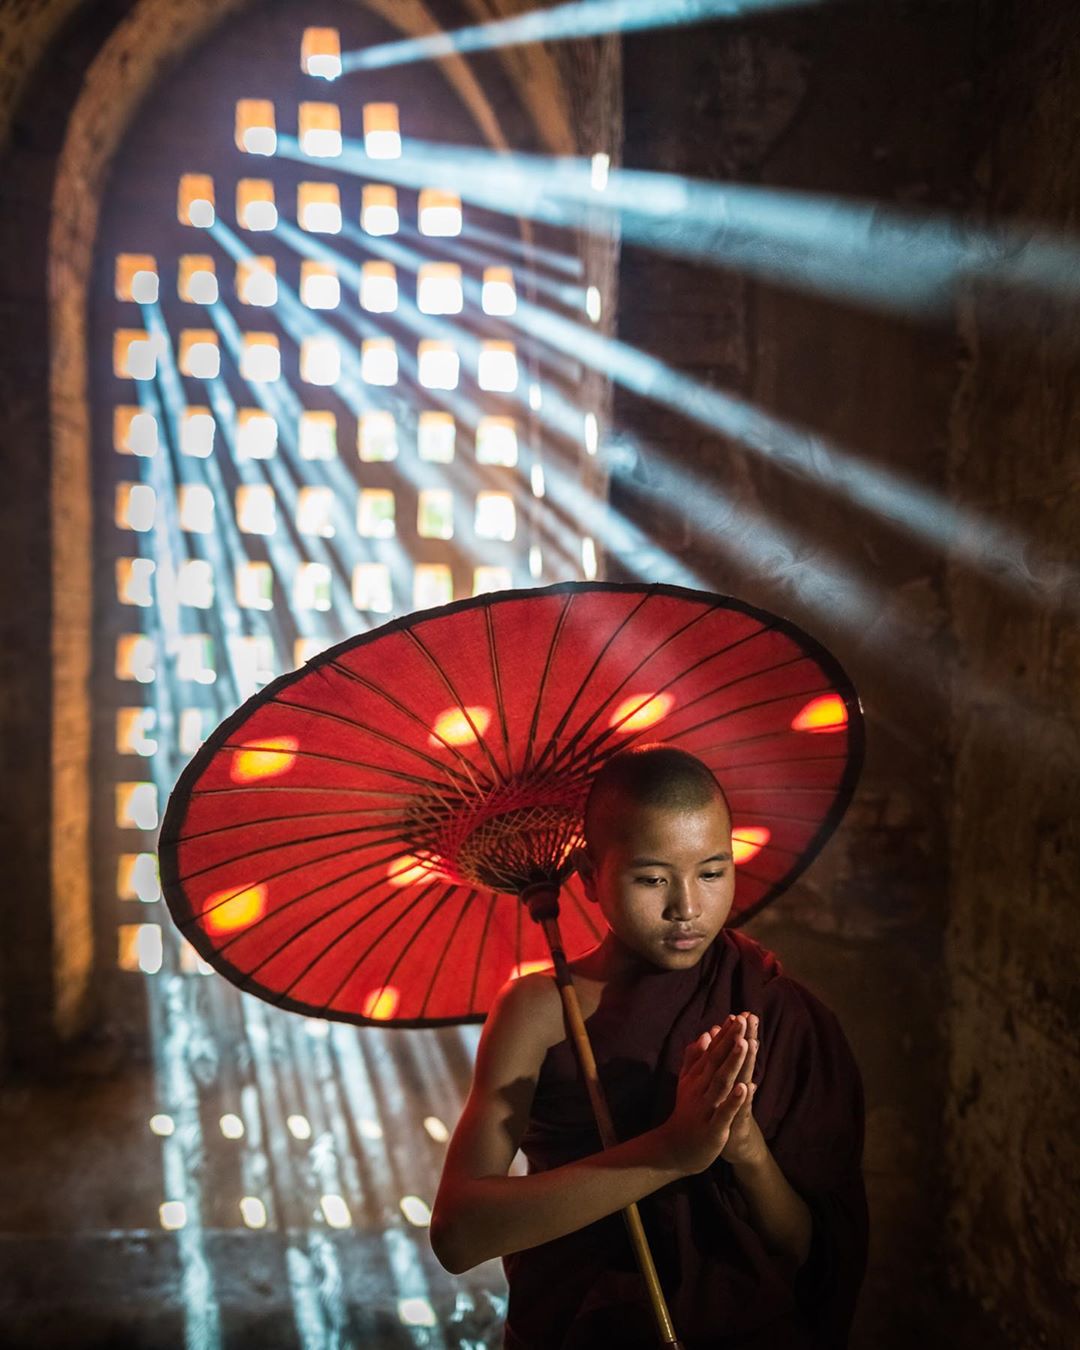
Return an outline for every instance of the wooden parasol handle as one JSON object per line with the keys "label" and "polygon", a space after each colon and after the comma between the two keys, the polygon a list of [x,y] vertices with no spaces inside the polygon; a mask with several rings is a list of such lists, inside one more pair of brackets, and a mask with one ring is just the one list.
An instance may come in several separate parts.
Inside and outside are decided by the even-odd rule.
{"label": "wooden parasol handle", "polygon": [[[529,887],[521,893],[521,900],[528,904],[531,915],[543,928],[553,960],[556,980],[562,999],[564,1014],[579,1061],[603,1146],[610,1147],[619,1142],[601,1086],[593,1053],[561,939],[558,923],[558,888],[544,882]],[[648,1290],[661,1344],[673,1350],[684,1350],[673,1325],[644,1230],[637,1204],[631,1203],[622,1210],[633,1249]]]}

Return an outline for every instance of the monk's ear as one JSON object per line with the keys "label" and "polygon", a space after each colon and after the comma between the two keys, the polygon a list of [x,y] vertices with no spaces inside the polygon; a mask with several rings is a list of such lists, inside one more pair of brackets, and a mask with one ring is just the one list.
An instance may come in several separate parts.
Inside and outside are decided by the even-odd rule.
{"label": "monk's ear", "polygon": [[595,870],[593,862],[587,851],[584,847],[579,847],[574,850],[572,856],[576,870],[581,879],[583,888],[588,899],[595,903],[597,901],[595,880]]}

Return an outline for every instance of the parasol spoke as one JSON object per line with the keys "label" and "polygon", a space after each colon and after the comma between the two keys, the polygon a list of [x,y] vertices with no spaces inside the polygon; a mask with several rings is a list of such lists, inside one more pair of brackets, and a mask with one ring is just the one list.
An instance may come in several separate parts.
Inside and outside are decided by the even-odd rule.
{"label": "parasol spoke", "polygon": [[[322,891],[355,874],[355,868],[349,868],[331,879],[281,904],[248,923],[239,931],[220,945],[222,951],[256,928],[300,902]],[[281,876],[300,871],[300,867],[295,866],[258,881],[248,881],[231,895],[224,897],[197,913],[193,908],[191,915],[177,922],[182,929],[190,929],[196,926],[200,919],[229,903],[255,886],[266,885]],[[356,895],[365,894],[368,890],[385,883],[385,877],[377,877],[372,883]],[[396,851],[386,856],[389,861],[400,858],[400,854]]]}
{"label": "parasol spoke", "polygon": [[[721,693],[747,680],[759,679],[764,675],[804,661],[806,657],[803,652],[794,656],[737,676],[721,684],[713,685],[679,705],[678,712],[680,716],[701,702],[714,699]],[[622,725],[636,714],[644,704],[638,707],[630,709],[617,721],[613,722],[592,741],[588,743],[588,751],[590,759],[595,758],[595,752],[605,741],[619,733]],[[676,686],[717,655],[726,655],[732,648],[727,648],[711,657],[704,658],[671,679],[654,691],[645,703]],[[629,740],[619,742],[619,748],[636,740],[647,734],[656,735],[655,727],[651,725],[629,732]],[[573,744],[579,738],[575,736],[564,748],[570,755],[569,761],[563,759],[563,763],[569,763],[572,767],[577,750]],[[613,698],[626,683],[625,680],[610,697]],[[757,637],[763,629],[749,637]],[[783,697],[793,697],[789,691]],[[589,722],[595,721],[597,713]],[[731,646],[741,645],[741,641]],[[674,739],[666,736],[665,739]],[[732,710],[737,712],[742,709]]]}
{"label": "parasol spoke", "polygon": [[438,675],[469,726],[478,745],[483,751],[498,782],[504,783],[508,780],[498,764],[480,729],[475,724],[471,712],[446,671],[441,667],[425,644],[415,632],[409,629],[407,635]]}
{"label": "parasol spoke", "polygon": [[[339,839],[354,833],[364,834],[381,828],[375,824],[320,834],[299,836],[283,841],[273,841],[217,861],[199,869],[183,874],[182,880],[187,881],[203,876],[224,866],[228,866],[270,853],[279,853],[286,849],[305,844],[317,843],[323,840]],[[316,866],[340,856],[356,852],[361,847],[371,847],[392,841],[401,846],[400,831],[396,823],[392,830],[362,844],[333,852],[307,856],[300,862],[292,865],[286,872],[274,875],[281,876],[305,868]]]}
{"label": "parasol spoke", "polygon": [[568,592],[566,600],[558,616],[547,651],[527,736],[523,766],[523,773],[527,774],[533,770],[532,759],[534,750],[540,714],[543,704],[544,696],[560,638],[566,624],[574,597],[573,592]]}
{"label": "parasol spoke", "polygon": [[[398,916],[371,942],[366,950],[356,960],[344,978],[326,1001],[326,1007],[332,1007],[342,991],[364,963],[402,920],[411,915],[434,887],[434,883],[408,904],[403,906]],[[420,935],[421,926],[417,924],[377,987],[385,988],[390,984],[399,965]],[[456,886],[449,886],[431,909],[428,918],[428,922],[457,891]]]}
{"label": "parasol spoke", "polygon": [[425,734],[434,735],[452,755],[459,760],[472,787],[477,791],[483,790],[481,785],[477,783],[473,771],[475,767],[459,748],[449,742],[434,728],[429,727],[427,721],[387,691],[374,684],[356,672],[335,660],[328,663],[343,676],[359,684],[388,703],[424,730]]}
{"label": "parasol spoke", "polygon": [[[475,887],[467,892],[466,897],[460,906],[451,932],[444,945],[443,951],[444,957],[450,952],[464,919],[480,892]],[[422,1001],[419,1013],[420,1018],[424,1017],[438,976],[442,973],[445,967],[444,959],[433,963],[432,973]]]}
{"label": "parasol spoke", "polygon": [[497,659],[495,636],[491,608],[487,607],[484,611],[485,628],[491,674],[496,696],[496,708],[506,761],[508,776],[513,774],[513,758],[511,750],[509,731],[503,694],[501,676]]}
{"label": "parasol spoke", "polygon": [[[345,940],[393,901],[401,898],[395,895],[386,897],[360,915],[330,940],[329,944],[318,950],[299,973],[284,987],[283,994],[290,997],[291,992],[306,976],[314,966],[325,959]],[[402,917],[416,907],[439,883],[433,880],[425,886],[408,902],[400,906],[400,912],[390,925],[391,930]],[[378,943],[386,930],[381,930],[360,959]],[[324,1005],[328,1007],[340,989],[340,985],[333,996],[324,1000]],[[317,922],[323,922],[327,916],[323,914]],[[298,935],[293,935],[291,941],[295,941]]]}
{"label": "parasol spoke", "polygon": [[483,954],[490,930],[492,913],[499,898],[497,891],[490,891],[490,898],[479,943],[473,972],[468,1005],[468,1014],[472,1015],[475,1010],[476,991],[483,962]]}
{"label": "parasol spoke", "polygon": [[574,708],[595,672],[621,633],[652,597],[652,593],[646,593],[622,619],[617,626],[604,642],[585,675],[580,679],[568,705],[564,709],[562,714],[552,731],[538,759],[533,767],[538,772],[542,769],[549,751],[558,744],[558,740]]}
{"label": "parasol spoke", "polygon": [[[388,732],[379,730],[366,723],[345,717],[340,714],[278,698],[278,705],[297,709],[316,718],[336,722],[367,734],[421,760],[432,769],[475,788],[475,780],[456,773],[448,765],[414,745],[413,746]],[[289,754],[306,754],[313,757],[323,757],[349,764],[357,763],[353,759],[328,755],[323,752],[306,751],[299,748]],[[264,748],[245,743],[241,748],[246,750]],[[225,743],[225,748],[229,748],[230,743]]]}
{"label": "parasol spoke", "polygon": [[178,836],[178,842],[182,844],[209,839],[238,830],[249,830],[257,826],[280,824],[311,820],[328,816],[345,815],[353,816],[376,815],[384,816],[388,814],[387,808],[377,807],[345,809],[344,808],[312,812],[301,812],[277,816],[261,816],[235,821],[209,829],[186,832]]}

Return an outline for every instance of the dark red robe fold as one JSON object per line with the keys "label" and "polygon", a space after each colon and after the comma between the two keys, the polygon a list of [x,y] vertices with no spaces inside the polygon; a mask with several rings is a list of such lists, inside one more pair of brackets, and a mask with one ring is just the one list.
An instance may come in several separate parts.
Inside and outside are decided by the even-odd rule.
{"label": "dark red robe fold", "polygon": [[[688,1350],[844,1350],[866,1264],[869,1219],[861,1167],[865,1107],[860,1073],[838,1019],[807,987],[784,973],[776,956],[740,930],[723,930],[696,966],[684,971],[650,970],[617,997],[609,991],[586,1023],[619,1139],[631,1138],[668,1118],[685,1045],[733,1012],[752,1011],[761,1017],[754,1114],[786,1179],[809,1205],[813,1219],[812,1250],[792,1282],[783,1275],[754,1229],[731,1166],[720,1158],[703,1172],[669,1184],[638,1202],[642,1219],[675,1327]],[[629,1350],[657,1345],[655,1322],[620,1212],[558,1239],[502,1258],[510,1290],[504,1346],[507,1350],[577,1350],[603,1342]],[[522,1149],[533,1173],[597,1152],[601,1145],[572,1045],[566,1039],[550,1048],[542,1065]]]}

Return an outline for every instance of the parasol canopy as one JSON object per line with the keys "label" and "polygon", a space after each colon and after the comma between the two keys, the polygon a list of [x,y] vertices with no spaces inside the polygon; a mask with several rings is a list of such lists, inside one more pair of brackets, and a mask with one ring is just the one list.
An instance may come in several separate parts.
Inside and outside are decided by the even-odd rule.
{"label": "parasol canopy", "polygon": [[216,728],[182,772],[170,797],[159,839],[162,889],[173,920],[206,961],[243,990],[300,1013],[346,1022],[417,1026],[481,1021],[506,978],[552,963],[545,935],[517,896],[530,882],[561,882],[560,924],[568,960],[600,941],[604,923],[572,869],[590,779],[608,756],[630,744],[660,740],[693,752],[713,769],[730,801],[737,882],[729,925],[737,926],[781,893],[806,868],[839,822],[853,792],[863,755],[863,715],[852,683],[830,652],[788,620],[730,597],[661,584],[571,583],[497,592],[410,614],[332,646],[254,694]]}

